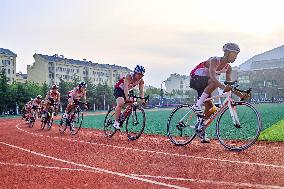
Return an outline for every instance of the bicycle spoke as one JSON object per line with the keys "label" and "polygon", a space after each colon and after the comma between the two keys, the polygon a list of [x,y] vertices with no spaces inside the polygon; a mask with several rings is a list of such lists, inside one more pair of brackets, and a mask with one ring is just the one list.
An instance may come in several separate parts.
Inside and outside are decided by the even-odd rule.
{"label": "bicycle spoke", "polygon": [[171,142],[175,144],[180,146],[185,145],[189,143],[194,139],[195,135],[195,126],[197,119],[196,115],[193,112],[190,108],[189,105],[182,105],[178,107],[171,113],[171,114],[169,118],[167,126],[167,130],[168,136]]}
{"label": "bicycle spoke", "polygon": [[248,103],[236,104],[236,112],[240,122],[240,127],[237,127],[234,125],[228,108],[224,109],[224,110],[220,115],[217,122],[217,136],[222,145],[227,148],[231,150],[241,151],[246,149],[253,145],[257,139],[259,135],[262,125],[259,115],[255,108],[250,104]]}

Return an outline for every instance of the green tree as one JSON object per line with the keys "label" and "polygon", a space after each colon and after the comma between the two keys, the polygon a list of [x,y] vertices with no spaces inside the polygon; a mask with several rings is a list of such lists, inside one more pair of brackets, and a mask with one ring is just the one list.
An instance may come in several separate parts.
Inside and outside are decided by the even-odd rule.
{"label": "green tree", "polygon": [[44,98],[45,98],[45,96],[47,95],[47,91],[48,92],[50,87],[48,86],[46,82],[44,82],[41,88],[41,93]]}
{"label": "green tree", "polygon": [[7,104],[7,99],[9,96],[8,91],[9,93],[9,86],[8,82],[9,80],[6,76],[5,70],[3,69],[0,74],[0,114],[1,114],[5,111],[7,111],[7,107],[8,103]]}

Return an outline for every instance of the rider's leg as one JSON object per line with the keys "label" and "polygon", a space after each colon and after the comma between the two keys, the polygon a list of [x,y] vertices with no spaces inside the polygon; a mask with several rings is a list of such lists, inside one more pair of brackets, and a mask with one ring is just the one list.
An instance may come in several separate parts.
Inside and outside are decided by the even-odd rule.
{"label": "rider's leg", "polygon": [[63,114],[63,118],[67,118],[69,113],[72,111],[73,105],[73,100],[74,99],[70,98],[68,100],[67,108],[66,106],[65,113]]}
{"label": "rider's leg", "polygon": [[124,98],[122,97],[118,97],[116,100],[117,104],[115,110],[115,119],[114,126],[115,128],[119,128],[119,119],[123,105],[124,105]]}

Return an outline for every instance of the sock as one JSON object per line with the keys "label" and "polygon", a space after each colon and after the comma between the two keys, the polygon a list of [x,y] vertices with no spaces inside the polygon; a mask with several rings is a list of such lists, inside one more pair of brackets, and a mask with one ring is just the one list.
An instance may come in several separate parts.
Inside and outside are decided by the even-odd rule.
{"label": "sock", "polygon": [[203,92],[200,98],[197,100],[196,105],[197,106],[201,106],[205,100],[209,95],[207,93]]}
{"label": "sock", "polygon": [[114,123],[116,125],[118,125],[119,123],[116,119]]}

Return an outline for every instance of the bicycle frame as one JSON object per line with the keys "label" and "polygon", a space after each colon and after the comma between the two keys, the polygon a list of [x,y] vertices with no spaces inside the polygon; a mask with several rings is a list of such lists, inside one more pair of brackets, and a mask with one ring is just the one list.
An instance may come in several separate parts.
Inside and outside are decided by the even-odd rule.
{"label": "bicycle frame", "polygon": [[219,99],[223,97],[225,97],[225,99],[220,108],[212,115],[206,120],[204,122],[205,127],[208,127],[222,110],[223,111],[228,105],[230,113],[234,126],[235,125],[240,125],[240,122],[238,117],[237,114],[236,110],[232,105],[234,101],[231,96],[232,95],[232,91],[228,91],[221,95],[214,96],[210,98],[208,98],[203,102],[209,101],[215,99]]}

